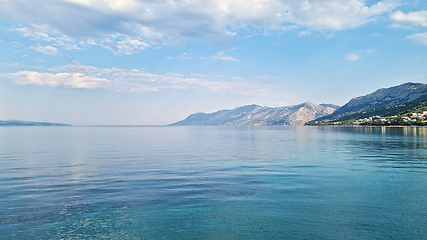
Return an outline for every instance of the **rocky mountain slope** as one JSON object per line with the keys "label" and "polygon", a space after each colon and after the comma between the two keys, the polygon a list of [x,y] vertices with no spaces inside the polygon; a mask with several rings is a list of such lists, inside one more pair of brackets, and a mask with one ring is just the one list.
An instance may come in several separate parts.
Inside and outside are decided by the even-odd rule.
{"label": "rocky mountain slope", "polygon": [[398,86],[387,88],[381,88],[370,94],[363,96],[353,98],[346,104],[331,114],[317,119],[307,124],[329,121],[340,121],[368,117],[376,115],[387,116],[397,114],[427,101],[427,84],[419,83],[406,83]]}
{"label": "rocky mountain slope", "polygon": [[212,113],[196,113],[191,115],[184,120],[171,125],[191,125],[195,126],[200,125],[287,125],[294,126],[303,125],[309,121],[333,113],[339,106],[328,104],[317,104],[306,102],[298,105],[274,108],[268,107],[264,107],[257,105],[249,105],[240,107],[230,110],[223,110]]}

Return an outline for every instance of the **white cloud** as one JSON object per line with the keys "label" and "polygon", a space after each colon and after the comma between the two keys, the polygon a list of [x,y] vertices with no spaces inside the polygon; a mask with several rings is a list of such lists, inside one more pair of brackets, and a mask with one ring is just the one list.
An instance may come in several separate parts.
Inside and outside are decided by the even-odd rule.
{"label": "white cloud", "polygon": [[193,59],[193,55],[191,53],[187,53],[183,52],[185,53],[181,53],[177,55],[171,56],[170,56],[167,58],[178,60],[189,60]]}
{"label": "white cloud", "polygon": [[397,24],[399,23],[392,23],[394,24],[390,24],[389,27],[392,28],[396,28],[407,29],[411,29],[411,27],[407,25]]}
{"label": "white cloud", "polygon": [[392,1],[385,1],[379,2],[369,7],[365,5],[365,1],[355,0],[320,0],[314,1],[302,0],[300,1],[289,1],[291,4],[290,14],[291,13],[293,22],[302,25],[307,26],[312,29],[319,30],[339,30],[355,28],[367,23],[375,20],[379,16],[394,9],[398,5]]}
{"label": "white cloud", "polygon": [[227,56],[223,53],[225,52],[219,52],[209,58],[212,59],[220,60],[229,61],[239,61],[239,60],[230,56]]}
{"label": "white cloud", "polygon": [[61,47],[67,50],[81,50],[81,47],[79,47],[72,37],[58,34],[58,32],[51,28],[47,25],[43,25],[29,24],[29,27],[19,27],[11,29],[18,32],[22,34],[23,36],[28,37],[33,40],[44,41],[48,42],[53,45],[57,47]]}
{"label": "white cloud", "polygon": [[196,74],[192,74],[190,75],[196,77],[201,78],[206,78],[206,75],[202,74],[198,74],[194,73]]}
{"label": "white cloud", "polygon": [[345,53],[345,58],[348,60],[353,62],[359,60],[362,56],[366,56],[367,54],[371,54],[375,52],[375,50],[373,49],[368,49],[364,50],[361,50],[354,52],[346,54]]}
{"label": "white cloud", "polygon": [[36,69],[40,69],[44,68],[40,66],[35,66],[27,65],[19,63],[0,63],[0,67],[11,68],[24,68],[28,69],[29,68]]}
{"label": "white cloud", "polygon": [[53,46],[69,49],[79,49],[94,45],[100,45],[112,51],[116,54],[130,54],[135,53],[150,46],[173,44],[186,38],[200,39],[217,44],[225,44],[225,38],[235,35],[236,30],[245,30],[249,32],[287,31],[299,27],[306,31],[321,31],[330,30],[335,31],[354,28],[375,20],[380,16],[392,10],[398,5],[392,1],[385,0],[370,6],[366,5],[364,0],[248,0],[244,1],[228,0],[220,0],[204,1],[200,0],[184,1],[178,0],[162,1],[140,0],[58,0],[54,1],[14,0],[1,0],[2,6],[0,10],[0,17],[3,21],[22,25],[15,29],[23,35],[38,41],[44,41],[51,42]]}
{"label": "white cloud", "polygon": [[358,54],[354,53],[348,53],[350,54],[346,54],[345,57],[346,59],[351,61],[353,61],[351,62],[356,61],[360,59],[360,56]]}
{"label": "white cloud", "polygon": [[420,11],[410,12],[406,14],[400,11],[397,11],[390,15],[391,20],[392,20],[398,23],[390,25],[393,27],[405,27],[405,26],[401,24],[417,25],[427,27],[427,11]]}
{"label": "white cloud", "polygon": [[371,54],[375,52],[375,50],[373,49],[367,49],[365,50],[361,50],[357,52],[362,53]]}
{"label": "white cloud", "polygon": [[[390,27],[410,29],[411,27],[416,26],[427,27],[427,11],[420,11],[410,12],[406,14],[400,11],[395,11],[390,17],[392,20],[396,22],[396,23],[390,25]],[[425,33],[418,33],[407,36],[407,39],[411,39],[412,40],[416,43],[423,45],[427,45],[427,32],[423,32]]]}
{"label": "white cloud", "polygon": [[295,29],[299,27],[296,25],[286,25],[288,26],[283,26],[281,29],[283,32],[290,31]]}
{"label": "white cloud", "polygon": [[110,39],[104,40],[101,44],[104,48],[108,49],[114,53],[115,54],[119,54],[130,55],[141,50],[143,50],[149,46],[147,43],[139,41],[139,40],[128,38],[123,39],[117,42]]}
{"label": "white cloud", "polygon": [[39,44],[38,44],[34,46],[29,47],[33,50],[47,55],[57,55],[58,51],[58,49],[52,46],[42,46]]}
{"label": "white cloud", "polygon": [[74,88],[104,88],[108,85],[109,81],[106,79],[88,76],[78,73],[59,73],[55,74],[49,73],[42,73],[34,71],[21,71],[9,74],[9,77],[13,79],[17,84],[24,85],[32,84],[39,85],[44,85],[56,87],[60,86],[64,86]]}
{"label": "white cloud", "polygon": [[124,92],[140,92],[144,93],[164,90],[169,89],[182,89],[205,90],[216,92],[224,92],[242,95],[248,95],[267,96],[275,93],[266,86],[246,81],[210,81],[198,75],[201,78],[189,78],[176,73],[162,74],[157,74],[149,73],[141,69],[103,68],[82,65],[76,61],[75,63],[48,69],[48,72],[22,71],[7,74],[6,77],[13,79],[15,83],[22,85],[30,85],[28,84],[58,87],[85,88],[91,89],[98,88]]}
{"label": "white cloud", "polygon": [[298,36],[302,37],[305,36],[310,36],[311,34],[311,32],[309,31],[300,31],[298,34]]}
{"label": "white cloud", "polygon": [[22,34],[23,36],[31,38],[35,40],[41,40],[50,42],[50,41],[54,40],[53,38],[49,37],[48,31],[49,32],[48,26],[44,25],[38,25],[30,24],[31,27],[19,27],[12,30],[14,30]]}
{"label": "white cloud", "polygon": [[419,44],[426,45],[427,45],[427,32],[423,33],[419,33],[408,36],[407,38],[410,39]]}

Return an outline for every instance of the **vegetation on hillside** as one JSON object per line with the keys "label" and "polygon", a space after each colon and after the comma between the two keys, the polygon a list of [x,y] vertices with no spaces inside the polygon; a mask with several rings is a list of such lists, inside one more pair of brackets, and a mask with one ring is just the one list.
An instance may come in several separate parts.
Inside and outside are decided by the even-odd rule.
{"label": "vegetation on hillside", "polygon": [[353,112],[348,112],[340,116],[333,116],[333,114],[315,120],[308,123],[307,125],[357,125],[388,126],[392,125],[403,126],[408,126],[412,125],[421,126],[427,125],[427,118],[425,113],[427,112],[427,95],[410,102],[390,107],[375,108],[371,111]]}

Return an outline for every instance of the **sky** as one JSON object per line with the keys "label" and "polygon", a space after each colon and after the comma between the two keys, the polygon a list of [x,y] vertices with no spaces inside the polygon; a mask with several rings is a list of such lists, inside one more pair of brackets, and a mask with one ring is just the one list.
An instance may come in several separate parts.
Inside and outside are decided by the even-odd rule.
{"label": "sky", "polygon": [[353,97],[365,95],[378,89],[410,82],[427,83],[427,1],[421,0],[216,0],[0,0],[0,119],[55,122],[79,125],[160,125],[173,123],[197,112],[211,112],[252,104],[273,107],[294,105],[307,102],[343,105]]}

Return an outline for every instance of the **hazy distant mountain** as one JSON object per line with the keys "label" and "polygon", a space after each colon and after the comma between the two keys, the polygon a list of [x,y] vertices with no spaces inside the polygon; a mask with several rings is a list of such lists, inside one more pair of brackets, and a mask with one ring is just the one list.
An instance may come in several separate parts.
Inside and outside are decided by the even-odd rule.
{"label": "hazy distant mountain", "polygon": [[353,98],[346,104],[331,114],[317,119],[311,123],[325,121],[339,121],[367,117],[377,115],[388,116],[400,113],[398,112],[403,112],[408,109],[424,103],[427,101],[427,84],[419,83],[406,83],[398,86],[387,88],[381,88],[370,94],[363,96]]}
{"label": "hazy distant mountain", "polygon": [[67,124],[52,123],[44,122],[31,122],[27,121],[11,120],[4,121],[0,120],[0,126],[71,126]]}
{"label": "hazy distant mountain", "polygon": [[294,126],[303,125],[307,122],[325,115],[333,113],[339,106],[328,104],[317,104],[306,102],[298,105],[274,108],[268,107],[264,107],[257,105],[249,105],[240,107],[230,110],[223,110],[212,113],[196,113],[191,115],[184,120],[171,125],[250,125],[289,125]]}

